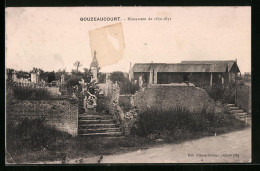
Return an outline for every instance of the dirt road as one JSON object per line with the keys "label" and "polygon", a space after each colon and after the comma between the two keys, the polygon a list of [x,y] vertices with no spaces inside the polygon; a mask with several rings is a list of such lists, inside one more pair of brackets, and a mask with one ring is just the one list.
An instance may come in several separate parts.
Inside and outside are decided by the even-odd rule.
{"label": "dirt road", "polygon": [[[179,144],[169,144],[144,150],[140,150],[123,154],[115,155],[104,156],[101,163],[205,163],[216,163],[251,162],[251,128],[246,128],[248,129],[243,130],[215,136],[202,138],[197,140],[189,141]],[[93,158],[83,159],[84,163],[96,163],[98,156]]]}
{"label": "dirt road", "polygon": [[[103,156],[101,163],[238,163],[243,162],[247,163],[251,161],[251,126],[241,131],[231,132],[231,133],[213,136],[185,142],[178,144],[166,144],[154,147],[148,149],[135,151],[122,154],[108,155]],[[96,164],[100,156],[91,157],[80,159],[69,159],[67,163],[70,164],[76,164],[80,163],[84,164],[89,163]],[[36,164],[61,164],[61,161],[56,161],[54,162],[42,162]]]}

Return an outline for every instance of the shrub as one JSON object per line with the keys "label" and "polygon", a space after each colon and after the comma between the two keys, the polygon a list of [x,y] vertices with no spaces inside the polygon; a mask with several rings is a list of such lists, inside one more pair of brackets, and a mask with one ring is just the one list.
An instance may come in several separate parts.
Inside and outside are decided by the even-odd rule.
{"label": "shrub", "polygon": [[124,81],[119,83],[120,89],[120,94],[133,94],[137,91],[139,90],[139,85],[137,84],[132,83],[130,80],[126,79]]}
{"label": "shrub", "polygon": [[79,77],[74,77],[76,78],[72,78],[68,79],[66,83],[69,88],[73,86],[80,85],[79,82],[80,80],[81,82],[81,78]]}
{"label": "shrub", "polygon": [[101,98],[98,98],[97,101],[96,111],[99,112],[105,112],[107,114],[109,113],[109,109],[110,97],[105,97]]}
{"label": "shrub", "polygon": [[225,103],[234,103],[234,94],[232,90],[233,90],[233,88],[227,89],[228,88],[224,88],[217,86],[213,87],[206,87],[205,89],[207,93],[208,93],[210,97],[216,101],[221,101]]}
{"label": "shrub", "polygon": [[105,83],[106,81],[106,74],[104,73],[99,72],[98,75],[98,82],[101,83]]}
{"label": "shrub", "polygon": [[235,129],[240,128],[245,126],[244,122],[236,119],[234,116],[224,113],[216,114],[212,112],[206,112],[206,108],[199,112],[191,112],[184,109],[178,108],[176,109],[170,109],[166,111],[163,111],[159,109],[149,109],[143,112],[138,115],[137,127],[131,131],[135,133],[140,136],[147,136],[151,134],[161,134],[162,136],[166,133],[170,137],[176,138],[185,134],[202,133],[212,133],[222,127],[226,129],[235,128]]}
{"label": "shrub", "polygon": [[117,80],[117,82],[121,82],[125,81],[126,78],[124,77],[124,73],[120,71],[116,71],[112,73],[111,73],[110,77],[109,77],[112,82],[115,83]]}
{"label": "shrub", "polygon": [[127,96],[120,96],[119,99],[119,105],[124,112],[127,112],[132,108],[131,103],[131,98],[130,100],[131,96],[125,95]]}

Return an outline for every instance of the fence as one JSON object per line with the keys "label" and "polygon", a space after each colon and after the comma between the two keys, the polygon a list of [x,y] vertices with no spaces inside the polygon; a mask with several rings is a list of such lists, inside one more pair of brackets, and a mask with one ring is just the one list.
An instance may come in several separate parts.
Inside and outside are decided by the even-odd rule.
{"label": "fence", "polygon": [[38,100],[45,99],[43,100],[52,99],[57,99],[64,98],[66,97],[62,96],[66,90],[66,86],[65,84],[61,85],[56,85],[54,86],[50,84],[46,83],[37,83],[39,84],[31,83],[14,83],[12,84],[14,92],[14,96],[20,99],[26,100],[27,99],[40,99]]}

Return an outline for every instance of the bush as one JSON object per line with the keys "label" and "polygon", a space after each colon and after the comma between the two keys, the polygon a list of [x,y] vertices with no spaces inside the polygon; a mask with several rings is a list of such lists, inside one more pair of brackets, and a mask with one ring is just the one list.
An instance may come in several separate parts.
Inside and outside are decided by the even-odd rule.
{"label": "bush", "polygon": [[121,82],[125,81],[126,78],[124,77],[124,73],[120,71],[116,71],[112,73],[111,72],[110,78],[109,76],[110,80],[114,83],[117,82]]}
{"label": "bush", "polygon": [[218,131],[219,128],[226,128],[223,130],[227,130],[231,128],[235,129],[244,127],[244,122],[236,119],[235,117],[229,114],[223,113],[216,114],[211,112],[206,112],[206,108],[199,112],[191,112],[187,110],[178,108],[176,109],[170,109],[167,111],[163,111],[159,109],[149,109],[139,114],[138,117],[137,125],[134,131],[137,135],[142,136],[147,136],[153,134],[157,134],[164,136],[169,136],[173,138],[177,138],[181,136],[186,136],[183,134],[188,134],[192,135],[194,133],[214,133],[214,131]]}
{"label": "bush", "polygon": [[73,86],[80,85],[79,82],[80,80],[81,82],[81,78],[79,77],[75,77],[77,78],[71,78],[66,81],[67,87],[69,88]]}
{"label": "bush", "polygon": [[119,99],[119,105],[124,112],[128,112],[132,107],[131,102],[131,96],[125,95],[127,96],[120,96]]}
{"label": "bush", "polygon": [[98,98],[97,101],[96,111],[99,112],[103,112],[107,114],[109,113],[109,109],[110,97],[101,97],[103,98]]}
{"label": "bush", "polygon": [[234,93],[232,88],[228,89],[220,87],[216,87],[218,86],[214,87],[206,87],[205,89],[207,93],[208,93],[210,97],[216,101],[222,101],[224,103],[234,103]]}
{"label": "bush", "polygon": [[120,90],[120,94],[135,94],[135,92],[139,90],[139,85],[137,84],[133,84],[130,80],[126,79],[125,80],[119,83]]}

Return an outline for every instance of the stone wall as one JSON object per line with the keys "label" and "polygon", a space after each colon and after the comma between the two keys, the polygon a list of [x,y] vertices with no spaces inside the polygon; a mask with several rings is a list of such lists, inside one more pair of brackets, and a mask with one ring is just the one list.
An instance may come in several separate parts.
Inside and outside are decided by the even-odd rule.
{"label": "stone wall", "polygon": [[71,135],[75,136],[77,135],[78,121],[78,108],[75,104],[71,104],[68,100],[46,100],[42,101],[32,100],[15,100],[15,101],[9,104],[8,105],[6,109],[6,116],[10,119],[14,121],[18,122],[25,118],[32,119],[41,118],[45,118],[47,126],[48,125],[50,125],[55,127],[56,129],[70,133]]}
{"label": "stone wall", "polygon": [[181,108],[186,109],[190,111],[200,111],[204,108],[202,107],[207,107],[208,110],[214,110],[215,108],[215,102],[208,95],[205,90],[192,86],[170,86],[172,85],[164,86],[155,86],[157,85],[143,89],[134,95],[134,104],[140,112],[145,110],[148,108],[160,108],[163,110],[167,110],[171,108]]}
{"label": "stone wall", "polygon": [[223,104],[219,102],[215,102],[214,100],[210,98],[206,91],[191,84],[191,86],[187,86],[187,84],[171,84],[173,85],[168,84],[162,85],[152,85],[146,88],[140,89],[135,95],[129,96],[119,96],[119,102],[120,106],[124,105],[131,106],[131,110],[127,111],[124,111],[123,126],[125,135],[129,135],[131,128],[135,126],[138,114],[150,108],[158,108],[163,110],[167,110],[171,108],[179,108],[186,109],[190,111],[201,111],[205,107],[208,112],[221,113],[225,112],[227,110]]}
{"label": "stone wall", "polygon": [[247,84],[240,84],[242,85],[237,85],[236,89],[237,93],[236,100],[236,105],[240,108],[249,113],[251,113],[251,85]]}

